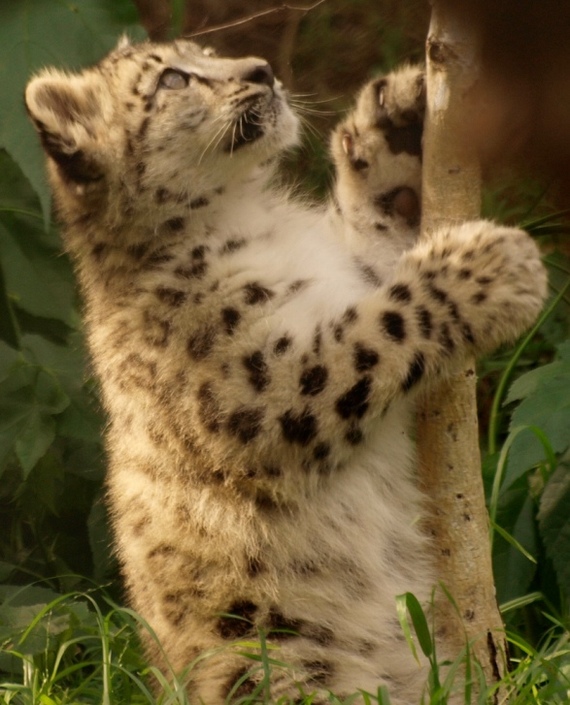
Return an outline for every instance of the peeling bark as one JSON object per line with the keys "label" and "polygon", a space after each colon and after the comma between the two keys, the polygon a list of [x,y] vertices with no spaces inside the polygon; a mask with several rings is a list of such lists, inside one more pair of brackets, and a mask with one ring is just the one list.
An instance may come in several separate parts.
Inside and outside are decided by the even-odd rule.
{"label": "peeling bark", "polygon": [[[459,656],[468,640],[490,683],[497,681],[504,672],[506,651],[501,618],[497,607],[492,569],[487,515],[482,481],[475,393],[476,378],[474,361],[469,361],[464,370],[420,402],[418,413],[418,447],[420,482],[430,500],[430,515],[425,528],[434,540],[438,577],[453,597],[458,607],[458,615],[441,590],[436,597],[435,620],[440,655],[453,659]],[[424,142],[424,160],[422,210],[422,237],[428,238],[439,226],[480,217],[480,174],[476,156],[461,139],[461,126],[470,118],[470,92],[477,79],[477,62],[473,38],[435,3],[427,43],[427,112]]]}

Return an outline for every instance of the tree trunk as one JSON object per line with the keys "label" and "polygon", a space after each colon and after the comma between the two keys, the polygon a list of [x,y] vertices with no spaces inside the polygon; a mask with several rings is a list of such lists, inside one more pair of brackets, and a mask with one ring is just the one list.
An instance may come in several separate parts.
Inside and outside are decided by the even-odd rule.
{"label": "tree trunk", "polygon": [[[475,392],[476,379],[474,361],[470,361],[464,370],[420,402],[418,412],[418,448],[420,483],[430,499],[430,515],[426,523],[428,533],[433,536],[439,579],[451,594],[458,607],[458,615],[441,590],[436,596],[435,621],[440,655],[456,660],[468,641],[489,682],[499,680],[505,669],[505,643],[495,595],[488,526],[481,472]],[[424,144],[422,237],[428,238],[439,226],[480,217],[480,175],[476,156],[461,139],[462,127],[469,118],[469,91],[477,79],[477,63],[474,42],[464,28],[451,21],[435,0],[427,44],[427,111]]]}

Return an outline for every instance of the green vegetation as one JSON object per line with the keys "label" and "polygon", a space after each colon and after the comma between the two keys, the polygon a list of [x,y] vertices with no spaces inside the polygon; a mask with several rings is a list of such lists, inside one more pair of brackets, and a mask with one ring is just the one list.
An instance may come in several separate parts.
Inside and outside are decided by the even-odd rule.
{"label": "green vegetation", "polygon": [[[20,0],[0,4],[0,241],[0,701],[17,705],[96,703],[187,703],[180,680],[169,683],[142,660],[136,633],[141,618],[117,604],[121,594],[110,544],[102,494],[104,463],[100,432],[103,421],[83,348],[79,310],[70,264],[61,253],[57,232],[50,220],[50,205],[37,138],[27,121],[21,96],[28,75],[45,63],[75,67],[96,61],[125,29],[136,38],[144,35],[130,0],[77,0],[73,3],[50,0]],[[486,200],[486,212],[508,222],[524,222],[542,244],[551,275],[552,297],[535,329],[513,349],[503,350],[480,365],[483,468],[490,509],[497,590],[510,642],[513,669],[504,683],[513,694],[510,703],[567,703],[570,699],[570,279],[568,227],[563,215],[551,214],[539,188],[520,180],[498,187]],[[426,703],[445,703],[459,663],[441,668],[427,621],[410,595],[399,601],[404,633],[432,664]],[[294,65],[308,63],[315,44],[307,27],[319,30],[319,66],[336,47],[334,33],[354,20],[341,0],[339,14],[331,14],[332,0],[301,23]],[[360,0],[351,7],[362,23],[369,17],[371,32],[382,32],[385,46],[375,65],[384,65],[406,52],[407,26],[379,29],[373,1]],[[315,189],[326,177],[322,145],[296,155],[302,172],[311,171]],[[252,668],[285,668],[260,634],[259,644],[237,645],[252,656]],[[488,689],[467,684],[464,702],[492,702]],[[474,684],[480,683],[481,673],[466,647],[463,658]],[[384,689],[366,696],[371,703],[390,703],[389,694]],[[164,686],[157,700],[148,688],[152,677]],[[320,92],[326,80],[318,72],[311,79]],[[370,69],[354,66],[355,84]],[[257,695],[263,698],[263,679]]]}

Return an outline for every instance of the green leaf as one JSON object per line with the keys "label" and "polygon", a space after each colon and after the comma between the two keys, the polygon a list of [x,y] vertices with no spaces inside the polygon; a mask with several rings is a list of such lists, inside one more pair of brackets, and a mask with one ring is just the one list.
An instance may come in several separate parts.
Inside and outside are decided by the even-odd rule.
{"label": "green leaf", "polygon": [[[61,597],[61,595],[51,589],[36,585],[19,586],[17,585],[0,585],[0,602],[2,606],[9,605],[14,607],[19,606],[39,604],[46,604]],[[28,623],[22,624],[22,626],[27,627]]]}
{"label": "green leaf", "polygon": [[35,382],[34,386],[35,398],[42,411],[53,415],[60,414],[69,404],[69,399],[60,384],[58,379],[48,370],[42,367],[35,369]]}
{"label": "green leaf", "polygon": [[514,401],[525,398],[538,391],[541,385],[559,377],[565,378],[570,376],[570,341],[566,341],[558,347],[558,354],[560,359],[531,371],[524,374],[515,381],[510,388],[508,394],[504,403],[507,404]]}
{"label": "green leaf", "polygon": [[23,470],[25,478],[38,461],[45,453],[52,443],[55,436],[55,423],[51,416],[40,411],[35,407],[31,407],[29,412],[26,416],[26,423],[20,431],[15,441],[14,448]]}
{"label": "green leaf", "polygon": [[[547,456],[539,433],[533,432],[532,428],[539,429],[547,437],[552,453],[561,454],[570,446],[570,342],[566,342],[558,347],[559,359],[543,367],[521,376],[513,386],[509,394],[508,400],[523,399],[511,417],[511,434],[517,429],[517,436],[512,442],[507,463],[505,486],[508,486],[529,469],[544,460]],[[519,427],[529,427],[528,431],[518,432]]]}
{"label": "green leaf", "polygon": [[549,301],[532,328],[517,346],[501,375],[493,400],[489,417],[488,438],[488,450],[493,455],[497,450],[497,443],[499,415],[499,410],[507,384],[524,351],[528,349],[539,330],[545,331],[545,326],[553,322],[555,312],[560,309],[563,300],[570,287],[570,280],[566,277],[560,287],[551,285],[556,293]]}
{"label": "green leaf", "polygon": [[81,336],[75,334],[71,337],[67,346],[59,345],[48,340],[41,335],[27,334],[22,337],[22,348],[25,358],[32,364],[42,367],[58,378],[68,393],[82,389],[83,385],[86,358],[83,352]]}
{"label": "green leaf", "polygon": [[559,582],[567,597],[570,597],[570,467],[563,464],[553,473],[542,494],[538,516],[540,532],[545,545],[547,554],[553,562]]}
{"label": "green leaf", "polygon": [[524,548],[520,542],[515,539],[515,538],[499,525],[493,522],[494,529],[502,538],[520,553],[528,560],[532,563],[536,564],[537,562],[536,558],[532,555]]}
{"label": "green leaf", "polygon": [[6,379],[15,365],[22,362],[23,358],[21,354],[11,346],[0,340],[0,383]]}
{"label": "green leaf", "polygon": [[93,444],[100,443],[103,423],[103,418],[94,400],[84,394],[71,398],[71,404],[57,417],[57,431],[58,435],[68,438],[72,438],[93,443]]}
{"label": "green leaf", "polygon": [[4,264],[5,285],[11,299],[19,306],[33,315],[57,319],[72,327],[78,326],[78,319],[75,309],[75,285],[71,267],[67,258],[62,257],[55,238],[47,238],[40,222],[27,216],[8,214],[0,214],[0,256]]}
{"label": "green leaf", "polygon": [[14,450],[15,443],[20,433],[25,429],[27,421],[27,417],[33,407],[33,397],[31,389],[29,387],[6,394],[6,388],[12,386],[13,379],[8,379],[5,384],[0,384],[0,468],[3,469],[6,461]]}
{"label": "green leaf", "polygon": [[[496,524],[502,527],[530,556],[536,556],[539,551],[535,532],[534,503],[529,495],[527,478],[523,477],[502,494],[497,514]],[[498,599],[500,603],[515,599],[526,593],[536,572],[536,564],[528,560],[519,549],[500,534],[494,537],[493,550],[493,566]]]}
{"label": "green leaf", "polygon": [[570,374],[570,362],[559,360],[533,370],[524,374],[513,383],[506,398],[504,403],[508,404],[514,401],[523,399],[539,391],[541,386],[559,377],[563,377]]}
{"label": "green leaf", "polygon": [[41,206],[37,195],[31,187],[29,182],[18,165],[5,150],[0,149],[0,212],[27,214],[37,218],[41,223],[42,219]]}
{"label": "green leaf", "polygon": [[19,568],[15,564],[6,562],[7,561],[0,560],[0,583],[4,582]]}
{"label": "green leaf", "polygon": [[425,615],[421,606],[414,594],[407,592],[396,597],[396,604],[398,617],[406,639],[414,657],[419,662],[408,619],[408,614],[411,619],[413,627],[422,651],[425,656],[429,658],[433,653],[433,643]]}
{"label": "green leaf", "polygon": [[101,495],[93,503],[92,507],[88,520],[89,541],[92,554],[94,569],[94,578],[96,582],[101,583],[109,578],[116,568],[116,563],[111,548],[112,542],[112,538],[109,526],[109,518]]}
{"label": "green leaf", "polygon": [[[549,437],[542,429],[535,425],[513,427],[503,448],[507,449],[507,443],[512,440],[511,447],[515,448],[514,458],[516,462],[512,462],[512,458],[509,454],[508,459],[512,463],[508,466],[504,488],[508,487],[531,469],[538,465],[542,465],[545,471],[550,472],[557,464],[556,454]],[[522,460],[517,460],[521,453],[521,448],[525,449],[528,445],[533,446],[536,440],[540,446],[542,451],[538,451],[538,447],[534,448],[534,453],[522,451]],[[564,444],[560,450],[564,450],[566,446]],[[500,461],[498,467],[502,466]]]}
{"label": "green leaf", "polygon": [[69,403],[57,418],[57,435],[84,440],[94,443],[99,442],[103,420],[95,396],[91,389],[91,383],[84,384],[85,368],[85,357],[80,334],[70,336],[69,345],[63,346],[52,342],[39,335],[29,334],[22,337],[22,347],[25,357],[33,364],[43,367],[56,377],[69,399]]}
{"label": "green leaf", "polygon": [[389,694],[388,688],[384,685],[379,687],[377,693],[377,697],[378,705],[391,705],[391,700]]}
{"label": "green leaf", "polygon": [[39,701],[40,705],[58,705],[55,700],[54,700],[46,694],[42,694],[40,697]]}
{"label": "green leaf", "polygon": [[13,372],[0,385],[0,463],[7,458],[11,451],[15,451],[26,477],[54,440],[55,423],[52,417],[62,412],[69,405],[69,399],[56,379],[43,369],[21,362],[12,368]]}
{"label": "green leaf", "polygon": [[544,597],[541,592],[535,591],[501,604],[499,606],[500,611],[503,615],[512,610],[518,610],[526,606],[534,603],[543,601]]}
{"label": "green leaf", "polygon": [[[59,501],[62,494],[64,478],[64,472],[54,453],[47,453],[43,452],[36,463],[34,463],[27,487],[31,493],[35,508],[46,507],[52,515],[58,515],[59,511],[58,506]],[[49,444],[45,449],[49,448]]]}
{"label": "green leaf", "polygon": [[25,113],[23,95],[25,86],[32,73],[47,65],[75,68],[98,61],[116,42],[117,36],[127,28],[140,37],[144,34],[134,27],[125,27],[121,19],[113,10],[113,3],[96,0],[76,0],[72,3],[59,0],[4,0],[0,5],[0,105],[0,147],[4,147],[19,165],[40,199],[45,220],[49,221],[50,199],[44,175],[44,163],[37,137]]}
{"label": "green leaf", "polygon": [[55,652],[62,642],[70,638],[73,630],[76,635],[87,632],[96,622],[85,603],[37,586],[28,586],[24,588],[9,585],[0,587],[0,641],[12,640],[14,651],[31,656],[45,654],[48,650]]}
{"label": "green leaf", "polygon": [[429,628],[424,612],[417,598],[411,593],[406,593],[406,606],[411,617],[414,628],[423,653],[427,657],[431,656],[433,652],[433,645]]}
{"label": "green leaf", "polygon": [[7,289],[1,261],[0,262],[0,341],[4,341],[14,348],[19,348],[20,344],[20,333],[18,324],[10,298]]}

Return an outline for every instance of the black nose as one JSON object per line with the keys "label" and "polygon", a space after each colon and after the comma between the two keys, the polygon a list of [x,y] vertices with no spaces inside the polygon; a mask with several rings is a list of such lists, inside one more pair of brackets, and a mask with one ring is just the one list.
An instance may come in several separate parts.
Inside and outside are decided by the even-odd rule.
{"label": "black nose", "polygon": [[259,84],[264,84],[270,87],[272,87],[274,83],[274,75],[271,66],[267,63],[261,64],[247,70],[242,77],[243,81]]}

